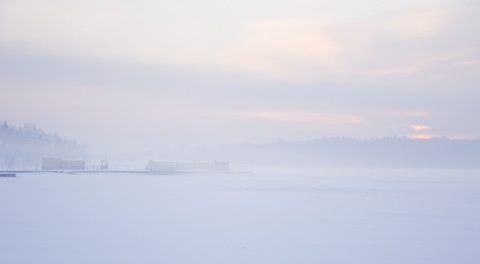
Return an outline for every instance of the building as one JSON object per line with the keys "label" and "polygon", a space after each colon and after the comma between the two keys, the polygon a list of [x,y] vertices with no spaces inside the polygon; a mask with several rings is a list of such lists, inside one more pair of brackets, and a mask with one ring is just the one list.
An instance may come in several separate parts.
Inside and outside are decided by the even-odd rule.
{"label": "building", "polygon": [[52,158],[42,158],[42,170],[85,170],[85,160],[72,160],[68,159]]}
{"label": "building", "polygon": [[146,170],[154,172],[229,172],[229,162],[221,162],[217,161],[208,163],[192,162],[160,162],[150,161],[146,169]]}

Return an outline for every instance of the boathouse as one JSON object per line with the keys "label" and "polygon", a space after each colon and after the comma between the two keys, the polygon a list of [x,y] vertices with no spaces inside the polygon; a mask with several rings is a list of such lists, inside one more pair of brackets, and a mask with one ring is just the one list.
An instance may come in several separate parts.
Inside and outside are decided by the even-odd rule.
{"label": "boathouse", "polygon": [[85,160],[62,159],[58,158],[42,158],[42,170],[85,170]]}

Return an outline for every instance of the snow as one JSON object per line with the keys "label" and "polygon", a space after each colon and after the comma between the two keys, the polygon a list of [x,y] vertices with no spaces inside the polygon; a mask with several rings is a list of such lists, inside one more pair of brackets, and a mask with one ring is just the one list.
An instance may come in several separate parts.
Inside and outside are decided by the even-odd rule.
{"label": "snow", "polygon": [[256,168],[254,174],[190,174],[168,175],[120,174],[72,174],[44,173],[18,174],[16,178],[0,178],[0,263],[63,263],[263,263],[370,263],[436,263],[478,263],[480,256],[480,170],[412,170],[273,168]]}

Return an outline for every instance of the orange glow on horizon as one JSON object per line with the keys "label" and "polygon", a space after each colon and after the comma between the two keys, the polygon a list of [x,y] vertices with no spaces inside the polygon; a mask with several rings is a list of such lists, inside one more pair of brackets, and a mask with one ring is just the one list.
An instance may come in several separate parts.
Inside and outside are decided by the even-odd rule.
{"label": "orange glow on horizon", "polygon": [[416,139],[431,139],[435,137],[436,137],[436,135],[426,134],[416,134],[412,135],[408,135],[407,137],[409,138]]}

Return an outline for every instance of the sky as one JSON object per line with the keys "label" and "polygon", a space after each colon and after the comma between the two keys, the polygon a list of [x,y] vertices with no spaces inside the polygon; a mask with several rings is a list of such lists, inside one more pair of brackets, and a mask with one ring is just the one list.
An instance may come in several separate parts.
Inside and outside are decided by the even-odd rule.
{"label": "sky", "polygon": [[0,0],[0,119],[15,125],[34,123],[38,127],[88,144],[91,151],[139,151],[157,146],[211,146],[225,144],[266,143],[278,140],[304,140],[334,136],[365,138],[399,136],[418,138],[443,137],[457,139],[480,138],[480,3],[476,1],[422,0],[391,1],[387,0],[356,1],[350,0],[328,1],[315,0],[177,1],[124,1],[102,0],[68,1]]}

